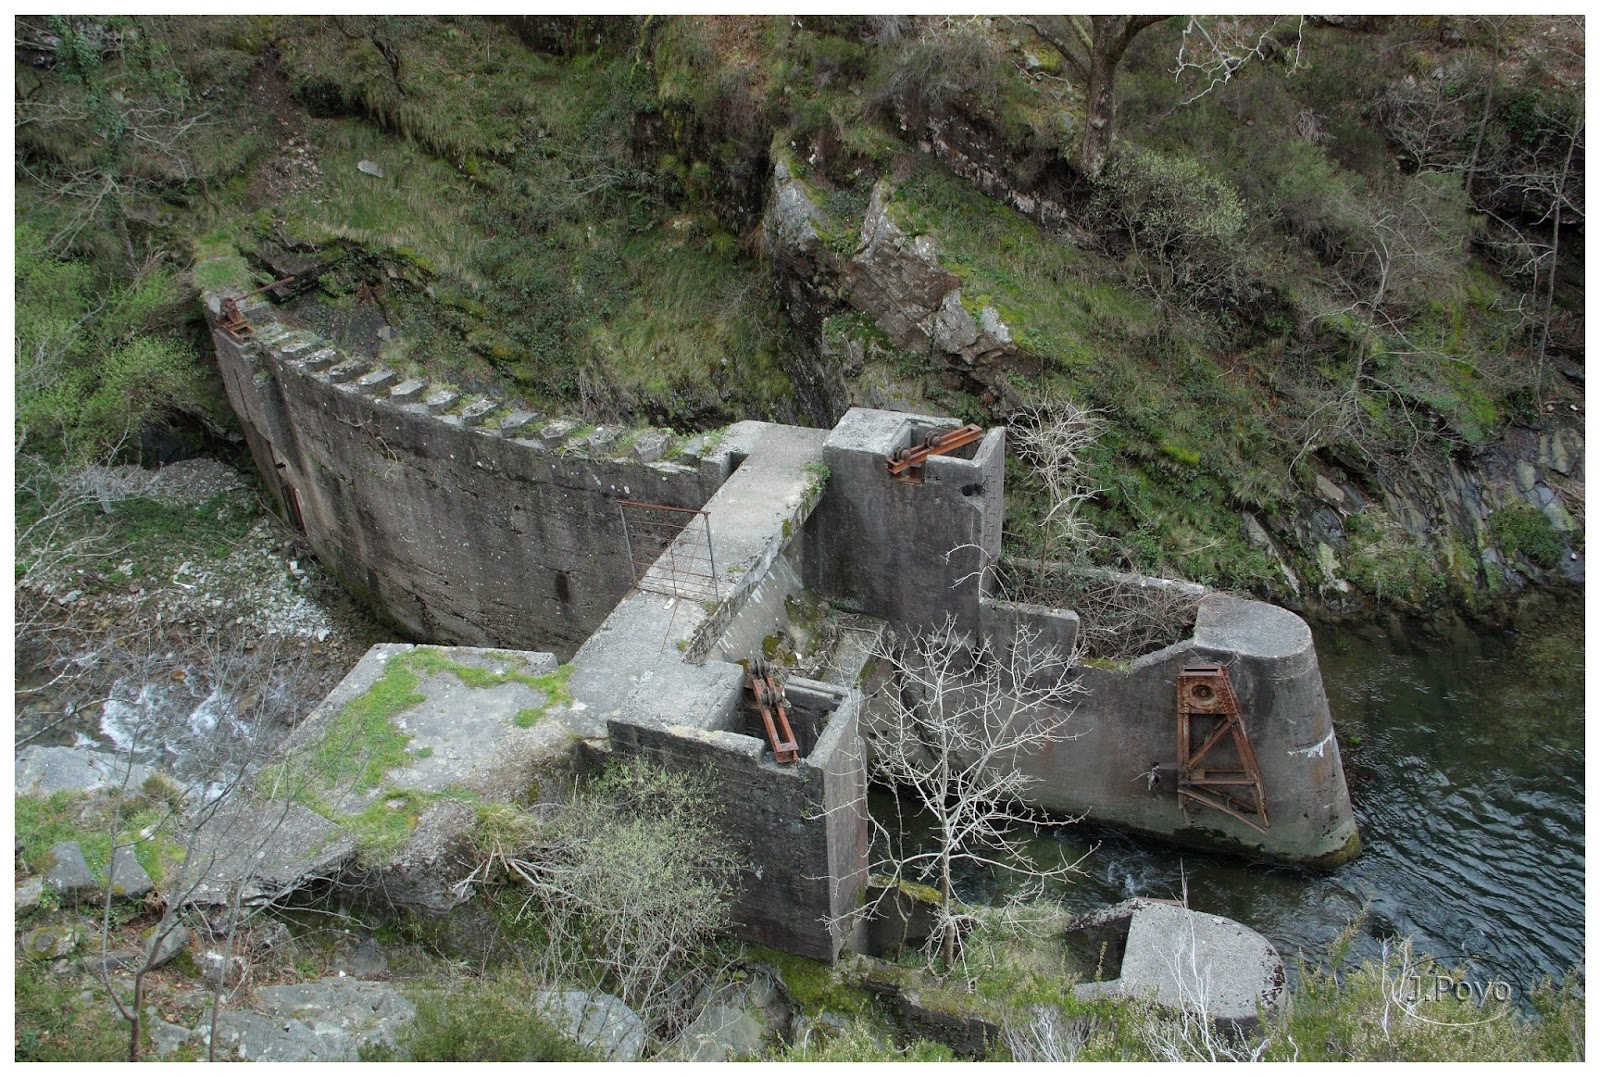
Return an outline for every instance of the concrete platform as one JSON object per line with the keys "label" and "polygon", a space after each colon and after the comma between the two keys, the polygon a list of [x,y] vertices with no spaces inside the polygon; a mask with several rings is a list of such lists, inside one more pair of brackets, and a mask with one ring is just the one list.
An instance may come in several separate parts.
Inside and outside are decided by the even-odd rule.
{"label": "concrete platform", "polygon": [[1136,898],[1080,919],[1067,933],[1082,932],[1104,939],[1107,953],[1114,955],[1121,935],[1121,963],[1115,979],[1075,985],[1074,996],[1085,999],[1116,995],[1149,999],[1166,1008],[1204,1013],[1214,1021],[1249,1030],[1257,1025],[1259,1012],[1273,1008],[1284,984],[1283,964],[1275,948],[1260,933],[1227,918],[1148,899]]}

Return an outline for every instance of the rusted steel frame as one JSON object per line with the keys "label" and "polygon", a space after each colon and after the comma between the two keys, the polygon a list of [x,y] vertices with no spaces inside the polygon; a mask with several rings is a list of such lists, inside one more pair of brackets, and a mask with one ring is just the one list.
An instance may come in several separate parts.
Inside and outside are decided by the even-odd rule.
{"label": "rusted steel frame", "polygon": [[1191,788],[1180,788],[1179,792],[1180,798],[1188,798],[1226,814],[1236,819],[1255,830],[1263,834],[1267,833],[1267,827],[1252,820],[1246,816],[1223,803],[1213,799]]}
{"label": "rusted steel frame", "polygon": [[243,315],[239,305],[240,301],[295,280],[293,275],[262,286],[237,297],[225,297],[220,304],[218,326],[236,338],[243,338],[253,335],[253,329]]}
{"label": "rusted steel frame", "polygon": [[[758,657],[750,662],[747,670],[749,687],[763,721],[775,761],[780,764],[789,764],[799,761],[798,745],[788,719],[786,699],[764,660]],[[775,702],[773,706],[768,705],[768,698]]]}
{"label": "rusted steel frame", "polygon": [[[1191,801],[1220,810],[1261,832],[1270,826],[1262,775],[1226,667],[1214,665],[1191,665],[1180,669],[1177,694],[1178,758],[1178,790],[1181,806]],[[1239,758],[1239,766],[1218,770],[1215,777],[1206,773],[1203,766],[1205,757],[1230,733]],[[1200,714],[1217,719],[1217,725],[1208,732],[1198,749],[1192,747],[1193,719]],[[1215,695],[1197,708],[1191,709],[1191,697],[1199,694],[1193,689],[1210,686],[1213,680]],[[1254,810],[1259,822],[1253,821],[1227,803],[1198,792],[1202,788],[1215,789],[1219,796],[1245,810]],[[1254,805],[1247,805],[1227,791],[1227,787],[1249,787]]]}
{"label": "rusted steel frame", "polygon": [[978,440],[983,436],[983,428],[976,424],[967,424],[957,429],[943,434],[930,436],[918,445],[904,447],[894,452],[887,460],[888,473],[892,476],[899,476],[908,471],[921,466],[930,456],[947,453]]}

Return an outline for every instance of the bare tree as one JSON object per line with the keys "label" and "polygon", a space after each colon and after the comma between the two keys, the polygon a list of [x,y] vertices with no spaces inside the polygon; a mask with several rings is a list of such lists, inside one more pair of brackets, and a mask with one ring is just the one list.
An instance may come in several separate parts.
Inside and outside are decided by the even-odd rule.
{"label": "bare tree", "polygon": [[922,848],[909,847],[902,820],[870,819],[882,852],[873,868],[877,876],[934,887],[939,895],[936,924],[928,945],[950,969],[958,958],[961,932],[976,920],[955,894],[955,872],[965,867],[1003,870],[1022,881],[1013,902],[1024,903],[1049,883],[1072,875],[1077,866],[1042,867],[1029,856],[1020,830],[1050,822],[1023,802],[1035,780],[1021,769],[1026,758],[1065,739],[1070,703],[1081,688],[1073,676],[1071,658],[1043,644],[1037,632],[1020,627],[1005,644],[968,638],[949,617],[941,626],[878,647],[874,655],[892,671],[871,702],[865,728],[872,778],[896,790],[896,813],[902,801],[932,821],[932,842]]}
{"label": "bare tree", "polygon": [[1088,481],[1085,455],[1104,429],[1099,411],[1084,408],[1070,399],[1048,390],[1013,416],[1008,429],[1019,459],[1030,465],[1045,486],[1050,505],[1042,522],[1045,536],[1043,556],[1083,561],[1099,543],[1101,538],[1081,513],[1084,506],[1098,491]]}

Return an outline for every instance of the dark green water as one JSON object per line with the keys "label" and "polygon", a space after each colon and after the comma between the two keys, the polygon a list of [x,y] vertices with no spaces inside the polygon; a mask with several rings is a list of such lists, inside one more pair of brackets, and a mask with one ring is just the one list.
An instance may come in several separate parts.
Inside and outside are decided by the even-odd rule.
{"label": "dark green water", "polygon": [[[1507,980],[1522,999],[1541,980],[1582,966],[1584,947],[1584,805],[1583,614],[1581,598],[1530,598],[1513,631],[1486,637],[1463,632],[1445,638],[1411,635],[1402,639],[1317,628],[1317,647],[1364,844],[1362,856],[1331,874],[1311,875],[1177,850],[1108,833],[1068,832],[1038,839],[1035,850],[1040,859],[1079,855],[1098,841],[1081,882],[1054,894],[1071,908],[1089,908],[1137,894],[1177,898],[1186,880],[1191,907],[1229,916],[1262,931],[1292,964],[1297,951],[1315,960],[1350,919],[1367,912],[1352,957],[1377,953],[1382,938],[1410,935],[1421,950],[1452,966],[1469,963],[1477,978]],[[1005,883],[971,877],[967,897],[980,900]]]}

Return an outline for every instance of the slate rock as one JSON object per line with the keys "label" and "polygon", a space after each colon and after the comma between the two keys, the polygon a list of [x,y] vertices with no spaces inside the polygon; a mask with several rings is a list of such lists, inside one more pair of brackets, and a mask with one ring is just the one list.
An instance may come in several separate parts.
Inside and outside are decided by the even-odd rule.
{"label": "slate rock", "polygon": [[44,859],[45,871],[44,882],[58,893],[64,901],[75,902],[89,899],[99,893],[99,884],[86,862],[78,843],[71,841],[55,844]]}
{"label": "slate rock", "polygon": [[641,1020],[622,1000],[611,995],[570,990],[566,991],[540,991],[534,997],[535,1007],[549,1017],[558,1029],[575,1041],[590,1048],[607,1061],[636,1061],[644,1047],[645,1033]]}
{"label": "slate rock", "polygon": [[253,991],[253,1009],[224,1012],[218,1023],[218,1047],[227,1049],[247,1061],[276,1062],[307,1061],[337,1062],[358,1060],[361,1047],[382,1045],[394,1047],[396,1032],[415,1018],[415,1007],[396,990],[386,985],[336,976],[311,983],[268,986]]}
{"label": "slate rock", "polygon": [[114,898],[137,899],[149,893],[153,888],[153,882],[138,861],[134,849],[128,846],[123,846],[116,849],[112,859],[110,885]]}

